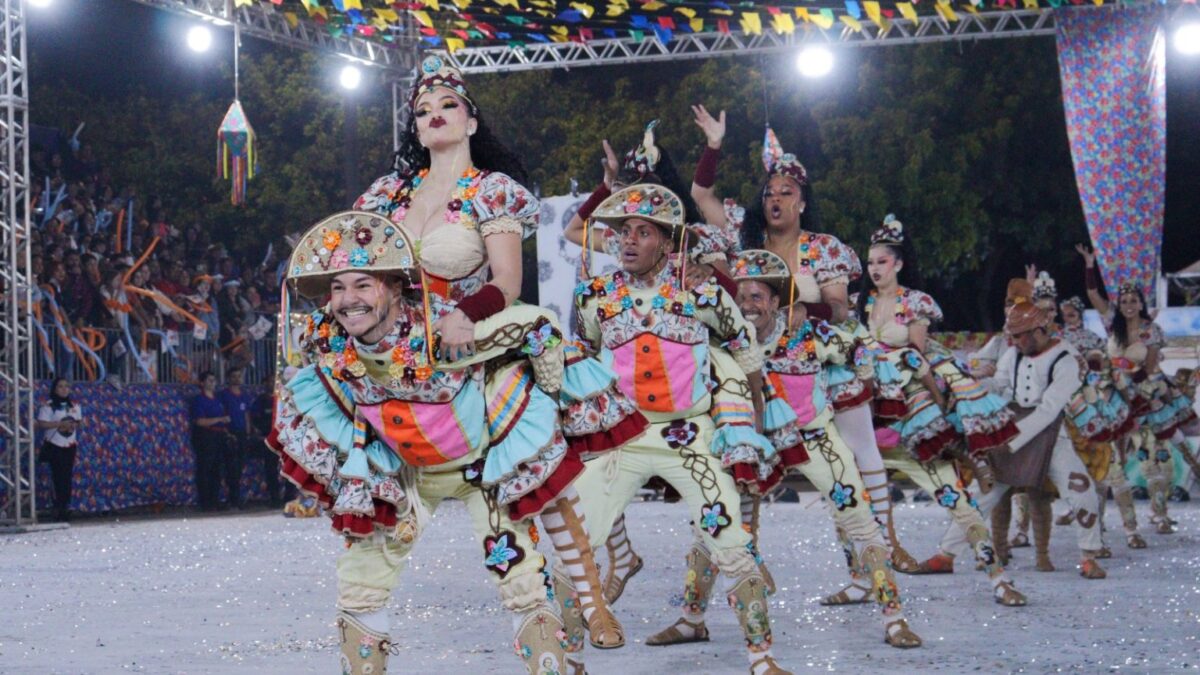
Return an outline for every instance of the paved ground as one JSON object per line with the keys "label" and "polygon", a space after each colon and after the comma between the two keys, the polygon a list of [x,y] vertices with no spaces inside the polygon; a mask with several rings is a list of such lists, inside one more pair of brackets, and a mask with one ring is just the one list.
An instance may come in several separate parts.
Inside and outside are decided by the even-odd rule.
{"label": "paved ground", "polygon": [[[0,537],[0,671],[7,673],[329,673],[335,670],[333,632],[334,560],[341,546],[324,519],[286,520],[273,512],[232,516],[93,522],[58,531]],[[801,504],[777,504],[765,508],[763,546],[780,587],[772,602],[777,658],[794,671],[841,669],[852,672],[1123,670],[1139,673],[1200,668],[1200,506],[1171,504],[1181,532],[1170,537],[1146,534],[1151,548],[1138,552],[1116,545],[1107,581],[1086,581],[1077,576],[1073,536],[1057,528],[1052,550],[1058,573],[1033,572],[1029,548],[1019,550],[1013,573],[1032,603],[1025,609],[1002,608],[991,601],[985,576],[962,562],[953,576],[901,577],[912,625],[926,640],[924,649],[901,652],[884,646],[876,613],[869,607],[822,609],[815,599],[841,586],[843,569],[824,507],[805,494]],[[439,514],[414,556],[392,606],[393,633],[402,649],[391,670],[400,673],[522,673],[509,648],[512,625],[478,563],[478,544],[470,538],[465,509],[450,503]],[[714,641],[698,647],[650,648],[640,642],[676,617],[669,598],[678,591],[689,534],[684,510],[676,505],[637,503],[629,509],[631,534],[648,567],[632,581],[617,609],[632,642],[622,650],[588,653],[592,673],[740,673],[746,668],[735,618],[721,603],[709,614]],[[931,554],[946,522],[936,506],[907,504],[896,509],[903,540],[918,558]],[[1109,508],[1109,526],[1118,528],[1116,508]]]}

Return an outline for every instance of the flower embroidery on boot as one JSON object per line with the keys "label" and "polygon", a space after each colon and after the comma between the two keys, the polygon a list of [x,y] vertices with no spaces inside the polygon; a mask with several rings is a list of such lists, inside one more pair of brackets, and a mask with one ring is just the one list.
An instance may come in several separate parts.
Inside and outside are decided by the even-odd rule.
{"label": "flower embroidery on boot", "polygon": [[496,535],[487,535],[484,540],[484,546],[486,554],[485,561],[485,566],[502,578],[506,576],[510,569],[520,563],[525,557],[524,551],[515,542],[515,534],[509,531],[503,531]]}

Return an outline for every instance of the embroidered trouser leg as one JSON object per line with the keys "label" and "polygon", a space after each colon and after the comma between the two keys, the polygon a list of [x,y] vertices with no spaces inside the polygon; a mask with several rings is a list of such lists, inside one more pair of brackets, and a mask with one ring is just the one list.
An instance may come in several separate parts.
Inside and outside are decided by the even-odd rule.
{"label": "embroidered trouser leg", "polygon": [[[954,534],[958,543],[965,539],[992,580],[1005,579],[1005,572],[995,553],[990,534],[974,498],[965,488],[953,463],[942,460],[918,462],[904,448],[898,447],[886,451],[883,455],[885,467],[905,472],[919,487],[928,492],[936,502],[948,510],[954,522]],[[981,498],[989,500],[991,506],[1007,491],[1007,487],[998,485]],[[958,547],[957,542],[954,548],[946,548],[943,544],[942,552],[952,555]]]}
{"label": "embroidered trouser leg", "polygon": [[1125,470],[1125,459],[1122,453],[1114,449],[1109,468],[1104,481],[1099,483],[1098,488],[1099,507],[1102,521],[1106,502],[1106,488],[1111,487],[1114,499],[1119,509],[1124,530],[1127,537],[1137,533],[1138,525],[1130,486]]}
{"label": "embroidered trouser leg", "polygon": [[[498,585],[503,605],[517,613],[552,605],[547,602],[547,580],[543,572],[545,562],[530,539],[530,521],[512,522],[507,515],[507,508],[488,503],[483,490],[464,480],[461,470],[421,473],[417,494],[431,514],[444,499],[455,499],[464,502],[470,515],[474,533],[480,544],[477,553],[489,576]],[[338,559],[338,608],[352,612],[367,612],[383,608],[388,601],[415,541],[384,540],[378,536],[353,543]]]}

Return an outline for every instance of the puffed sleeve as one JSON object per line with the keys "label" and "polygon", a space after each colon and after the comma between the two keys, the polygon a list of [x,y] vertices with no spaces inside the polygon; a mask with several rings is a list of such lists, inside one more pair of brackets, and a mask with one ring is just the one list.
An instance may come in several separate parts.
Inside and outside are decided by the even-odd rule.
{"label": "puffed sleeve", "polygon": [[523,239],[534,235],[537,229],[540,210],[540,202],[529,190],[508,175],[498,172],[492,172],[483,177],[476,192],[471,198],[471,204],[480,232],[483,237],[498,233],[519,233]]}
{"label": "puffed sleeve", "polygon": [[924,292],[912,289],[905,289],[905,325],[927,325],[939,322],[943,319],[943,313],[939,306],[933,298]]}
{"label": "puffed sleeve", "polygon": [[1164,334],[1159,326],[1155,323],[1150,323],[1148,332],[1148,336],[1145,341],[1147,348],[1157,347],[1161,349],[1166,343]]}
{"label": "puffed sleeve", "polygon": [[575,327],[576,337],[582,344],[583,351],[591,356],[597,353],[602,343],[599,319],[595,312],[595,278],[582,281],[577,286],[575,296]]}
{"label": "puffed sleeve", "polygon": [[386,211],[391,204],[392,196],[404,180],[398,173],[394,172],[377,179],[355,202],[353,209],[374,212]]}
{"label": "puffed sleeve", "polygon": [[743,226],[746,214],[745,208],[741,206],[733,199],[727,198],[723,202],[723,207],[727,227],[736,232]]}
{"label": "puffed sleeve", "polygon": [[694,245],[690,251],[692,258],[699,263],[728,262],[730,256],[734,254],[738,238],[736,229],[727,222],[720,225],[714,225],[707,223],[697,223],[689,225],[688,229],[698,236],[699,241]]}
{"label": "puffed sleeve", "polygon": [[815,269],[815,276],[818,286],[822,288],[833,285],[846,285],[860,278],[862,273],[861,263],[856,253],[834,236],[826,234],[818,235],[817,243],[819,251]]}

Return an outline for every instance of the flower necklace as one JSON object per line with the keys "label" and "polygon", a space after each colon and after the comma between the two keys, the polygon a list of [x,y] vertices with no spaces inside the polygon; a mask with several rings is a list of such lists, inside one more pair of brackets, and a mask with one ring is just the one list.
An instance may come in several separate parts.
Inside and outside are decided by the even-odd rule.
{"label": "flower necklace", "polygon": [[321,369],[336,379],[343,380],[360,378],[366,374],[366,368],[359,358],[355,347],[335,320],[324,310],[318,310],[308,316],[306,337],[315,341],[315,345],[321,354],[319,361]]}
{"label": "flower necklace", "polygon": [[[390,355],[392,364],[389,368],[389,373],[394,379],[401,380],[405,379],[423,381],[427,380],[432,376],[434,371],[428,362],[424,336],[418,334],[407,338],[402,337],[391,351]],[[407,335],[410,330],[401,330],[402,335]]]}
{"label": "flower necklace", "polygon": [[810,273],[809,267],[814,267],[819,256],[819,252],[817,246],[813,243],[816,236],[809,232],[802,231],[799,240],[798,251],[799,249],[799,264],[802,270],[806,273]]}
{"label": "flower necklace", "polygon": [[804,322],[798,333],[790,334],[786,329],[778,340],[775,352],[775,358],[786,356],[789,360],[796,361],[803,355],[804,360],[813,361],[817,360],[814,335],[811,322]]}
{"label": "flower necklace", "polygon": [[[898,286],[895,293],[896,297],[894,309],[894,314],[895,320],[898,325],[905,325],[905,317],[907,313],[907,306],[905,300],[905,288]],[[872,309],[876,301],[877,290],[872,290],[867,300],[866,307],[866,311],[868,322],[872,314]]]}
{"label": "flower necklace", "polygon": [[[472,200],[478,192],[478,179],[484,172],[470,165],[457,181],[446,209],[444,218],[446,223],[460,223],[470,226],[476,222]],[[423,168],[409,181],[403,181],[389,197],[391,206],[387,210],[394,222],[404,222],[416,191],[429,174],[429,168]]]}
{"label": "flower necklace", "polygon": [[[599,313],[603,319],[608,319],[633,308],[634,303],[624,279],[624,275],[619,272],[605,277],[596,277],[588,286],[588,290],[606,299],[600,302]],[[658,291],[651,304],[654,310],[667,310],[674,314],[690,317],[694,316],[696,307],[687,292],[669,281],[660,285]]]}

